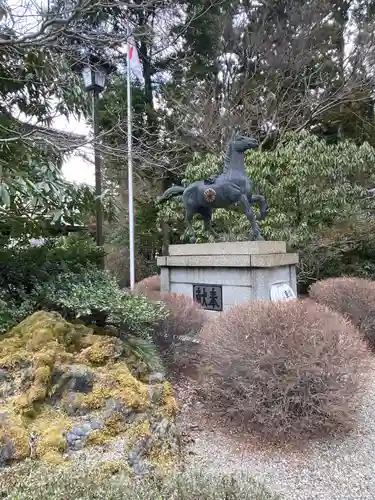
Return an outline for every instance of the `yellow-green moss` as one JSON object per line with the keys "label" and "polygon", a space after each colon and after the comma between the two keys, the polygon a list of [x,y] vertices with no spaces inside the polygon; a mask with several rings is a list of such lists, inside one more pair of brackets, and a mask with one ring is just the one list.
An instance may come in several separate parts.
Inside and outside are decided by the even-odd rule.
{"label": "yellow-green moss", "polygon": [[51,450],[52,451],[48,451],[41,456],[40,459],[44,462],[51,465],[61,465],[66,462],[60,452]]}
{"label": "yellow-green moss", "polygon": [[14,410],[22,415],[27,416],[32,416],[36,413],[33,407],[29,402],[28,393],[23,393],[13,399],[12,402]]}
{"label": "yellow-green moss", "polygon": [[174,465],[176,461],[176,457],[172,451],[166,447],[162,446],[155,446],[155,445],[150,448],[147,455],[150,460],[160,471],[164,472],[168,472]]}
{"label": "yellow-green moss", "polygon": [[118,435],[123,433],[127,430],[128,426],[123,420],[122,416],[119,412],[115,412],[107,419],[106,419],[104,428],[96,430],[90,433],[87,440],[88,444],[97,445],[104,444],[111,440]]}
{"label": "yellow-green moss", "polygon": [[52,372],[49,365],[41,366],[38,362],[39,366],[34,371],[34,380],[32,386],[25,392],[14,398],[13,403],[15,409],[24,416],[32,416],[35,414],[36,404],[42,402],[46,399],[51,379]]}
{"label": "yellow-green moss", "polygon": [[118,412],[113,412],[111,416],[105,420],[105,427],[108,433],[113,436],[117,435],[125,431],[127,427],[126,423],[124,423],[123,418],[123,416]]}
{"label": "yellow-green moss", "polygon": [[56,424],[42,432],[38,439],[36,449],[36,453],[38,457],[42,457],[51,451],[56,452],[62,453],[66,450],[67,444],[66,440],[63,434],[66,430],[61,428],[58,424]]}
{"label": "yellow-green moss", "polygon": [[57,313],[39,311],[30,316],[11,330],[1,342],[0,366],[10,369],[22,368],[24,364],[32,363],[33,372],[29,376],[34,378],[31,387],[14,398],[13,403],[15,409],[23,415],[30,416],[35,415],[36,405],[40,405],[48,395],[51,378],[55,363],[69,363],[74,361],[74,353],[80,349],[81,336],[85,334],[88,336],[92,334],[92,330],[81,325],[74,325],[67,322]]}
{"label": "yellow-green moss", "polygon": [[22,360],[27,361],[30,357],[35,358],[42,365],[47,365],[52,366],[57,355],[75,352],[81,349],[80,344],[82,336],[92,334],[92,329],[79,325],[73,325],[62,318],[58,313],[42,311],[38,311],[25,319],[18,325],[13,328],[1,341],[1,350],[0,365],[7,367],[13,367]]}
{"label": "yellow-green moss", "polygon": [[88,347],[84,348],[78,357],[78,361],[87,363],[94,365],[103,365],[109,361],[114,359],[117,353],[117,347],[115,343],[115,339],[110,338],[96,335],[92,335],[84,340],[86,345],[91,339],[92,341]]}
{"label": "yellow-green moss", "polygon": [[78,420],[75,418],[70,417],[64,412],[53,407],[43,406],[39,411],[36,419],[33,419],[27,422],[30,429],[33,433],[39,434],[45,430],[54,426],[58,426],[62,429],[66,429],[69,430]]}
{"label": "yellow-green moss", "polygon": [[147,437],[151,436],[150,421],[146,419],[134,424],[130,427],[126,433],[126,436],[132,441],[130,442],[135,442],[145,437]]}
{"label": "yellow-green moss", "polygon": [[86,332],[83,336],[82,334],[81,344],[81,348],[82,350],[87,348],[93,345],[97,342],[98,337],[103,337],[100,335],[95,334],[93,330],[89,331],[91,332]]}
{"label": "yellow-green moss", "polygon": [[75,420],[69,417],[62,412],[56,410],[51,408],[42,408],[35,420],[29,422],[29,428],[37,438],[36,442],[35,453],[36,457],[50,462],[52,460],[55,464],[57,455],[61,456],[66,450],[67,446],[67,442],[64,434],[71,429],[74,424]]}
{"label": "yellow-green moss", "polygon": [[22,419],[16,416],[9,416],[2,422],[0,422],[0,446],[5,443],[9,440],[12,444],[14,448],[13,457],[11,457],[15,460],[19,460],[24,459],[29,456],[30,452],[29,439],[29,435],[27,429],[22,421]]}
{"label": "yellow-green moss", "polygon": [[93,410],[99,409],[103,407],[107,399],[111,397],[111,388],[102,387],[96,384],[93,388],[91,392],[87,394],[77,394],[75,398],[74,405],[78,408]]}
{"label": "yellow-green moss", "polygon": [[[148,383],[139,380],[132,375],[129,366],[137,360],[118,339],[95,334],[83,325],[67,323],[59,314],[41,311],[32,315],[10,331],[0,342],[0,365],[8,369],[13,376],[13,381],[17,381],[18,394],[6,401],[6,411],[15,411],[10,428],[0,428],[0,443],[10,437],[17,448],[15,458],[23,458],[29,455],[29,434],[36,437],[33,447],[33,456],[53,464],[62,463],[67,444],[65,434],[81,419],[70,417],[62,410],[54,409],[48,406],[48,396],[53,393],[52,380],[53,375],[64,371],[69,364],[84,364],[89,366],[94,375],[93,390],[87,394],[76,394],[74,403],[71,399],[74,394],[67,392],[61,397],[61,404],[68,396],[70,405],[91,410],[98,410],[104,407],[108,399],[112,398],[122,402],[126,407],[138,413],[148,411],[150,418],[158,412],[173,419],[177,411],[177,404],[173,396],[172,387],[167,383],[163,384],[159,402],[153,407]],[[145,419],[132,425],[125,424],[120,413],[114,413],[106,422],[104,428],[90,433],[87,444],[104,444],[120,434],[127,438],[131,446],[142,438],[151,435],[150,421]],[[165,449],[155,450],[151,454],[161,462],[167,462]]]}
{"label": "yellow-green moss", "polygon": [[141,382],[134,377],[127,366],[125,362],[119,362],[105,368],[104,370],[96,370],[96,375],[97,381],[94,385],[92,392],[85,395],[80,395],[77,399],[77,403],[79,407],[90,409],[99,409],[105,405],[107,399],[112,398],[122,401],[127,408],[131,408],[139,411],[147,409],[151,404],[148,385]]}
{"label": "yellow-green moss", "polygon": [[150,397],[148,385],[141,382],[134,377],[125,363],[118,363],[111,369],[110,374],[118,383],[120,394],[119,393],[120,398],[128,408],[131,408],[139,410],[146,410],[150,405]]}
{"label": "yellow-green moss", "polygon": [[46,397],[47,391],[46,387],[35,385],[33,386],[32,386],[28,392],[28,399],[31,405],[32,404],[44,401],[45,397]]}
{"label": "yellow-green moss", "polygon": [[10,331],[8,337],[23,338],[29,351],[37,351],[45,346],[48,341],[55,341],[67,347],[78,347],[82,332],[78,331],[76,326],[64,320],[59,314],[54,312],[38,311],[24,320]]}
{"label": "yellow-green moss", "polygon": [[110,441],[113,437],[108,434],[108,433],[101,429],[97,429],[90,433],[87,439],[87,444],[90,445],[103,445]]}
{"label": "yellow-green moss", "polygon": [[[170,470],[173,465],[176,461],[176,456],[168,442],[159,439],[157,440],[151,440],[150,447],[145,449],[145,455],[159,470],[163,471]],[[150,421],[147,418],[130,426],[124,435],[127,439],[127,443],[125,452],[127,452],[141,439],[152,436]]]}
{"label": "yellow-green moss", "polygon": [[93,445],[101,445],[110,441],[115,437],[121,434],[128,440],[127,448],[130,449],[133,444],[145,437],[151,436],[150,421],[146,419],[132,424],[127,424],[123,422],[122,416],[120,413],[114,412],[110,418],[106,420],[104,428],[93,431],[89,436],[87,442]]}
{"label": "yellow-green moss", "polygon": [[0,366],[7,368],[12,368],[17,366],[21,362],[26,359],[27,361],[27,354],[25,348],[25,343],[24,339],[18,338],[6,338],[1,341],[1,345]]}
{"label": "yellow-green moss", "polygon": [[163,382],[163,389],[160,401],[160,411],[164,413],[164,414],[172,419],[175,417],[178,411],[178,405],[173,393],[172,385],[168,382]]}
{"label": "yellow-green moss", "polygon": [[40,367],[48,367],[51,371],[55,364],[57,359],[66,358],[68,360],[72,358],[72,356],[67,354],[64,348],[60,346],[56,342],[52,342],[47,344],[39,351],[32,356],[33,365],[36,369]]}
{"label": "yellow-green moss", "polygon": [[41,383],[45,383],[45,384],[49,383],[51,376],[51,370],[50,366],[46,365],[42,366],[40,366],[35,369],[34,376],[35,381],[37,381]]}

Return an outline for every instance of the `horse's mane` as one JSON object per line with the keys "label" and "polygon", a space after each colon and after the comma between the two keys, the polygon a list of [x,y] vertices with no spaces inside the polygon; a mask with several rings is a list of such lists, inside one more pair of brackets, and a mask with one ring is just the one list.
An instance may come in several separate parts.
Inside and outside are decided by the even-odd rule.
{"label": "horse's mane", "polygon": [[224,156],[224,166],[225,168],[230,161],[232,156],[232,140],[231,140],[228,145],[227,151],[226,152]]}

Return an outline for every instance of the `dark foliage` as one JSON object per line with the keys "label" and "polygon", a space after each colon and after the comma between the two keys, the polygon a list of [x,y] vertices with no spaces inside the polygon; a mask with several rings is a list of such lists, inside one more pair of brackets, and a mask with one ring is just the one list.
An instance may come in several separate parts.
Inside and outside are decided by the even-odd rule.
{"label": "dark foliage", "polygon": [[371,219],[360,221],[356,220],[343,222],[323,231],[310,241],[299,245],[296,249],[299,253],[298,285],[301,293],[307,293],[308,287],[317,281],[333,277],[352,276],[371,279],[375,278],[375,222]]}
{"label": "dark foliage", "polygon": [[90,240],[67,237],[47,240],[45,244],[38,246],[21,246],[17,245],[12,248],[0,248],[0,288],[6,296],[18,302],[22,302],[25,296],[30,294],[38,284],[48,280],[53,276],[68,272],[77,273],[86,268],[97,268],[103,256],[103,250],[98,247]]}

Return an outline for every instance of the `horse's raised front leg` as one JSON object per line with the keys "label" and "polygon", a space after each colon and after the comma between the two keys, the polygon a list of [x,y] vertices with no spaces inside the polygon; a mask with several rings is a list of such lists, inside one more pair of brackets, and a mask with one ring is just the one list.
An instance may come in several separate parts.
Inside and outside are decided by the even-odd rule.
{"label": "horse's raised front leg", "polygon": [[258,201],[260,204],[260,213],[257,217],[256,215],[256,220],[262,220],[267,217],[268,211],[268,205],[263,195],[252,195],[250,202]]}
{"label": "horse's raised front leg", "polygon": [[193,228],[193,219],[194,213],[189,211],[187,211],[186,214],[186,224],[188,228],[190,235],[190,243],[196,243],[196,235]]}
{"label": "horse's raised front leg", "polygon": [[251,225],[254,240],[262,240],[264,239],[261,234],[255,217],[250,203],[246,195],[242,195],[239,204],[243,207],[245,214]]}

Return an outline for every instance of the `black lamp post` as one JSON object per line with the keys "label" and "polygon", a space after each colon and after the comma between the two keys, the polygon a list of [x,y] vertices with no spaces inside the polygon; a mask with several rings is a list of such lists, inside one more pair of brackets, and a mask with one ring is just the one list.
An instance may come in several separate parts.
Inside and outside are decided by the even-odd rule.
{"label": "black lamp post", "polygon": [[98,57],[91,57],[85,65],[81,66],[81,69],[85,90],[92,95],[92,112],[93,128],[94,150],[95,178],[96,208],[96,242],[98,246],[103,246],[104,241],[103,236],[103,213],[101,197],[102,193],[102,183],[101,160],[98,146],[99,126],[99,94],[104,90],[108,74],[113,70],[112,66],[102,62]]}

